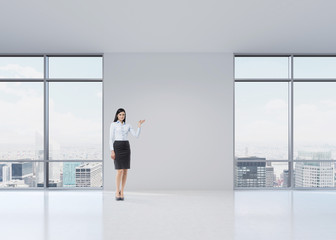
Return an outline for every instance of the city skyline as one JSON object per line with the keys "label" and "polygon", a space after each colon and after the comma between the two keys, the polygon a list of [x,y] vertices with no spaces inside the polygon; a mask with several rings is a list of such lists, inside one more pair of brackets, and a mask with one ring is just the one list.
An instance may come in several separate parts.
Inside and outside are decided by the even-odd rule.
{"label": "city skyline", "polygon": [[[49,187],[83,188],[86,187],[102,187],[102,162],[51,162],[49,168]],[[1,163],[0,161],[0,187],[8,188],[12,187],[17,188],[35,188],[44,187],[44,173],[43,162],[11,162]],[[66,167],[70,165],[72,167]]]}
{"label": "city skyline", "polygon": [[[265,157],[259,156],[252,155],[248,156],[235,156],[236,162],[235,169],[236,173],[235,186],[238,187],[287,187],[289,170],[288,172],[288,161],[274,162],[269,162]],[[332,159],[332,155],[331,151],[322,152],[316,151],[300,151],[294,160],[294,162],[293,179],[292,183],[297,187],[336,187],[336,161]],[[270,179],[273,179],[269,176],[274,176],[274,181],[271,186]],[[250,173],[248,172],[255,173],[251,175],[246,175]],[[318,162],[320,160],[326,160],[328,161]],[[301,160],[297,162],[295,160]],[[306,160],[303,163],[302,160]]]}
{"label": "city skyline", "polygon": [[[71,57],[49,57],[48,71],[50,79],[83,79],[83,82],[49,82],[49,92],[48,96],[49,104],[49,160],[61,160],[56,162],[49,162],[49,187],[101,187],[102,179],[102,82],[85,82],[85,79],[102,79],[102,57]],[[44,129],[44,82],[31,82],[30,79],[44,79],[44,57],[0,57],[0,79],[8,80],[0,83],[0,115],[5,117],[0,118],[0,145],[1,187],[44,187],[44,174]],[[90,166],[94,166],[94,170],[88,179],[87,174],[77,176],[76,171],[81,166],[87,166],[86,171],[90,172]],[[73,180],[82,182],[81,178],[85,179],[85,185],[73,184]],[[97,162],[81,162],[81,161],[100,160]],[[20,82],[10,80],[19,78]],[[12,160],[9,162],[1,162],[1,160]],[[80,161],[73,164],[73,160]],[[66,167],[69,163],[73,167]]]}

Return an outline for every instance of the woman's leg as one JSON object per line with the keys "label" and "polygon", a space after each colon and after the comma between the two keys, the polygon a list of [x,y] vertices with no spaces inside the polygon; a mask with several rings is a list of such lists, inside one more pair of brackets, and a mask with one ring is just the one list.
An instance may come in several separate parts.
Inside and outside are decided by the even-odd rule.
{"label": "woman's leg", "polygon": [[121,197],[124,197],[124,188],[126,184],[127,174],[128,169],[123,169],[122,182],[121,193]]}
{"label": "woman's leg", "polygon": [[119,192],[121,191],[120,186],[121,181],[122,177],[123,169],[117,169],[116,180],[116,196],[120,197]]}

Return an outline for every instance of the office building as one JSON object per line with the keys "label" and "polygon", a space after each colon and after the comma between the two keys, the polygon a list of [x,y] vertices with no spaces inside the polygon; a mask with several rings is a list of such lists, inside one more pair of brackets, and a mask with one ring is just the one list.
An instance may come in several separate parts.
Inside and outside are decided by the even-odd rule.
{"label": "office building", "polygon": [[100,187],[102,184],[102,167],[101,163],[97,163],[93,162],[91,163],[84,163],[79,166],[75,168],[76,172],[76,187]]}
{"label": "office building", "polygon": [[66,187],[76,187],[76,167],[80,166],[81,164],[81,162],[64,162],[63,165],[63,186]]}
{"label": "office building", "polygon": [[[266,160],[265,158],[251,157],[243,157],[236,160],[238,160],[236,168],[236,182],[238,187],[266,187],[266,163],[262,161],[255,161],[258,160]],[[270,172],[273,177],[273,172],[271,168],[269,168]]]}

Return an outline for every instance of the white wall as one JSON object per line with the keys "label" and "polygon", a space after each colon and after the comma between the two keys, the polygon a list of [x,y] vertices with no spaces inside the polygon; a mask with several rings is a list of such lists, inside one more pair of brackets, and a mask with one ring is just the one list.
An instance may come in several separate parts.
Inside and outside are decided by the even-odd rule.
{"label": "white wall", "polygon": [[105,148],[104,159],[105,163],[104,174],[105,190],[115,190],[115,172],[113,163],[110,157],[109,143],[109,126],[118,107],[126,108],[127,122],[135,127],[139,119],[146,119],[139,140],[128,134],[131,146],[131,168],[129,172],[126,188],[130,190],[207,189],[211,190],[220,189],[233,189],[233,58],[232,54],[211,53],[207,54],[173,53],[161,54],[144,54],[106,53],[104,57],[104,118]]}

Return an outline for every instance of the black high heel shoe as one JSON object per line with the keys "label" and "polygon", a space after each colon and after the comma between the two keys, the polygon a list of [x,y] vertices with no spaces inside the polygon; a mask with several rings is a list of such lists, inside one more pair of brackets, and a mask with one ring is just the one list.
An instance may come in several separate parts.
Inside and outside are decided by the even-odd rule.
{"label": "black high heel shoe", "polygon": [[[118,197],[117,195],[115,198],[117,201],[121,200],[121,197]],[[120,196],[121,192],[119,190],[119,196]]]}
{"label": "black high heel shoe", "polygon": [[[119,197],[121,198],[119,199],[123,201],[124,199],[124,197]],[[121,196],[121,191],[119,191],[120,196]]]}

